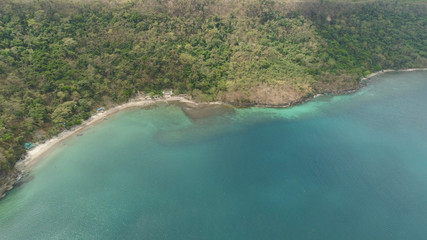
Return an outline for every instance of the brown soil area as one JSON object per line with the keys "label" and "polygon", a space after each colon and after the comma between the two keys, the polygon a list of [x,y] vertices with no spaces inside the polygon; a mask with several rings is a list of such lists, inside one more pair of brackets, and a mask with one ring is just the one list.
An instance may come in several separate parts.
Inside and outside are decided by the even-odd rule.
{"label": "brown soil area", "polygon": [[280,107],[284,107],[289,106],[297,102],[299,102],[304,98],[304,94],[296,90],[287,84],[283,84],[269,85],[266,83],[260,83],[259,85],[253,86],[248,89],[238,89],[224,92],[219,95],[219,99],[224,102],[226,102],[236,106],[263,106]]}

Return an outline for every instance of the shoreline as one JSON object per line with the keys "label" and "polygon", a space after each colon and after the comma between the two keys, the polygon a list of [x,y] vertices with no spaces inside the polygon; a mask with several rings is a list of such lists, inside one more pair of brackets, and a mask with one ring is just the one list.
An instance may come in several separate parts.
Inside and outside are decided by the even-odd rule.
{"label": "shoreline", "polygon": [[217,105],[226,103],[220,102],[208,102],[198,103],[188,99],[186,95],[178,96],[174,96],[168,95],[162,98],[154,99],[149,99],[143,96],[132,99],[128,102],[120,105],[115,106],[111,108],[93,115],[87,120],[86,120],[81,124],[70,129],[64,131],[60,133],[56,136],[42,143],[36,143],[36,146],[29,150],[27,152],[24,158],[16,162],[15,167],[18,171],[29,171],[40,159],[43,155],[47,153],[50,149],[64,141],[69,138],[76,135],[80,132],[93,125],[110,116],[127,109],[139,107],[146,107],[162,102],[179,102],[196,106],[203,104]]}
{"label": "shoreline", "polygon": [[270,108],[286,108],[295,106],[303,104],[316,98],[321,96],[328,95],[344,95],[353,93],[357,91],[366,86],[367,81],[371,80],[374,77],[385,73],[398,72],[404,72],[423,71],[427,71],[427,68],[411,68],[409,69],[400,69],[402,70],[386,69],[382,70],[372,73],[365,77],[360,78],[358,83],[355,87],[348,89],[339,90],[333,91],[318,92],[313,94],[309,96],[303,97],[295,101],[276,105],[274,104],[260,104],[250,103],[238,105],[233,105],[234,107],[241,108],[251,107]]}
{"label": "shoreline", "polygon": [[62,143],[68,139],[79,134],[79,133],[92,126],[98,123],[102,120],[124,110],[140,107],[147,107],[162,102],[166,103],[173,102],[178,102],[191,105],[195,107],[202,105],[219,105],[228,104],[219,101],[213,102],[201,102],[199,103],[189,99],[186,95],[164,95],[166,96],[153,99],[146,96],[140,96],[132,99],[127,102],[94,114],[88,119],[84,121],[80,125],[72,127],[71,129],[62,131],[57,135],[41,143],[36,143],[32,149],[28,150],[23,158],[17,161],[13,169],[8,172],[4,184],[0,186],[0,200],[6,196],[7,192],[11,190],[20,183],[21,180],[28,176],[33,166],[37,164],[46,154],[56,146]]}
{"label": "shoreline", "polygon": [[[36,144],[35,147],[28,151],[24,159],[17,161],[14,167],[20,170],[27,170],[37,162],[38,158],[42,156],[44,153],[57,144],[105,118],[123,110],[136,107],[144,107],[153,105],[159,102],[164,102],[175,101],[183,103],[190,104],[197,106],[203,104],[226,104],[226,103],[217,101],[215,102],[206,102],[198,103],[189,99],[188,99],[186,95],[177,96],[168,95],[157,99],[152,99],[142,96],[132,99],[128,102],[95,114],[91,116],[88,120],[86,120],[80,125],[74,127],[69,130],[66,130],[60,133],[56,136],[40,144]],[[413,68],[411,69],[397,70],[389,69],[378,71],[360,79],[360,83],[363,83],[378,75],[391,72],[402,72],[423,71],[427,71],[427,68]],[[317,94],[305,101],[298,101],[296,104],[305,102],[324,94]],[[355,89],[345,90],[344,93],[349,93],[359,90],[363,85]],[[295,105],[292,103],[283,104],[284,107]],[[257,104],[252,106],[257,107]]]}
{"label": "shoreline", "polygon": [[366,86],[366,83],[376,76],[381,75],[386,73],[397,72],[404,72],[423,71],[427,71],[427,68],[412,68],[408,69],[400,69],[402,70],[386,69],[382,70],[372,73],[365,77],[360,78],[359,83],[356,87],[350,89],[344,90],[340,90],[332,92],[318,93],[304,101],[305,102],[309,101],[318,97],[326,95],[344,95],[354,93]]}
{"label": "shoreline", "polygon": [[[146,96],[140,96],[130,100],[129,102],[119,105],[93,115],[87,120],[85,120],[82,124],[60,133],[56,136],[49,139],[42,143],[36,143],[36,146],[28,151],[27,152],[24,158],[16,162],[13,170],[8,174],[8,178],[3,186],[0,186],[0,199],[4,197],[8,191],[12,190],[20,181],[22,179],[28,175],[32,167],[36,164],[52,149],[59,144],[71,137],[78,135],[78,133],[106,118],[114,114],[127,109],[138,107],[147,107],[162,102],[178,102],[188,104],[195,106],[206,105],[230,105],[225,102],[204,102],[198,103],[190,99],[185,95],[165,95],[164,97],[153,99]],[[353,93],[365,86],[367,81],[378,75],[391,72],[402,72],[423,71],[427,71],[427,68],[412,68],[400,70],[387,69],[372,73],[367,76],[360,79],[358,86],[352,89],[345,90],[334,92],[319,93],[309,97],[299,99],[298,101],[286,103],[279,105],[260,105],[254,104],[246,106],[235,106],[231,105],[233,107],[259,107],[284,108],[299,105],[323,95],[331,94],[336,95],[348,94]]]}
{"label": "shoreline", "polygon": [[379,71],[372,73],[365,77],[361,78],[361,81],[365,81],[371,79],[371,78],[381,74],[393,72],[405,72],[422,71],[427,71],[427,68],[412,68],[408,69],[396,70],[391,69],[387,69]]}

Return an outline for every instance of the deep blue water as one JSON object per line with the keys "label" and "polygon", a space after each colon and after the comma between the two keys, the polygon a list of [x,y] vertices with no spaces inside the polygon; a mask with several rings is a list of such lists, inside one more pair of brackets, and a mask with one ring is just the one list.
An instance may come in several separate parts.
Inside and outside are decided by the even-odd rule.
{"label": "deep blue water", "polygon": [[358,239],[427,239],[427,72],[392,73],[379,76],[357,93],[344,96],[324,96],[302,105],[287,109],[239,109],[235,112],[198,121],[190,121],[179,107],[169,105],[146,109],[135,109],[117,114],[106,121],[85,131],[83,136],[73,138],[50,153],[32,172],[34,179],[11,192],[0,204],[0,239],[236,239]]}

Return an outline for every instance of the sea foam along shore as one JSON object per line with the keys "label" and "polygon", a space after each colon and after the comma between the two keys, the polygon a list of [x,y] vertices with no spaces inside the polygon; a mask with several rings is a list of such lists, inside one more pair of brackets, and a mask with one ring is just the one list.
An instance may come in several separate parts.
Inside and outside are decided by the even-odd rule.
{"label": "sea foam along shore", "polygon": [[[188,99],[186,95],[172,96],[174,95],[167,95],[161,98],[152,99],[145,96],[141,96],[133,99],[126,103],[114,107],[98,113],[92,116],[87,120],[80,125],[73,128],[65,131],[61,133],[57,136],[50,139],[43,143],[38,144],[33,148],[27,152],[26,156],[15,164],[16,169],[21,172],[21,175],[30,170],[32,166],[36,163],[51,149],[62,142],[70,137],[75,135],[83,130],[88,127],[93,125],[99,121],[111,115],[126,109],[137,107],[143,107],[152,105],[159,102],[165,102],[176,101],[185,103],[193,105],[198,105],[200,104]],[[205,104],[224,104],[221,102],[210,102],[208,103],[202,103]]]}

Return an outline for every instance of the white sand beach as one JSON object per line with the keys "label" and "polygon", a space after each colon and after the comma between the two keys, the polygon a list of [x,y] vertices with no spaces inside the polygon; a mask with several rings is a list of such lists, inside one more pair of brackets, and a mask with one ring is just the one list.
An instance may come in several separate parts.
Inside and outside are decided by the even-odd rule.
{"label": "white sand beach", "polygon": [[[26,155],[25,158],[17,162],[15,166],[17,170],[25,172],[30,170],[32,166],[38,162],[47,152],[62,142],[84,130],[85,128],[89,127],[111,115],[126,109],[137,107],[144,107],[152,105],[159,102],[167,102],[176,101],[189,104],[196,106],[200,104],[188,99],[185,95],[176,96],[170,95],[166,95],[161,98],[152,99],[145,96],[138,97],[133,99],[128,102],[95,114],[78,126],[73,127],[72,129],[61,132],[58,136],[52,138],[42,143],[36,143],[36,146],[29,150]],[[210,102],[208,103],[202,103],[205,104],[225,104],[221,102]]]}
{"label": "white sand beach", "polygon": [[365,77],[361,79],[361,81],[365,81],[370,79],[380,74],[382,74],[390,72],[404,72],[421,71],[426,71],[427,69],[427,68],[413,68],[411,69],[396,70],[390,69],[383,70],[373,73],[372,73]]}

